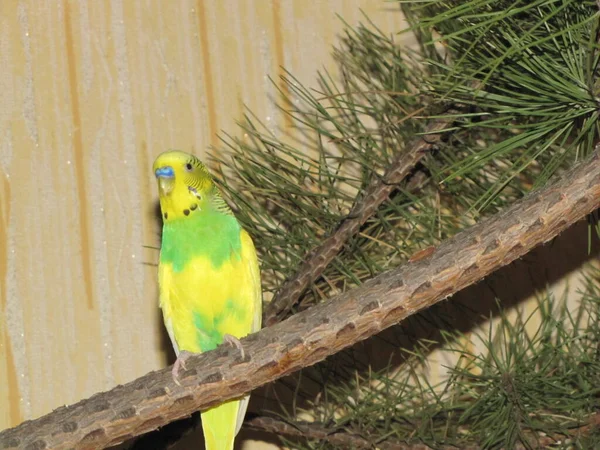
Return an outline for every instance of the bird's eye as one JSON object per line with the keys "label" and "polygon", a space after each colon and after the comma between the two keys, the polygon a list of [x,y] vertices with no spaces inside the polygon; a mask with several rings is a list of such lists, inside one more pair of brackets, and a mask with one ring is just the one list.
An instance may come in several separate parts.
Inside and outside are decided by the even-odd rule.
{"label": "bird's eye", "polygon": [[192,171],[193,166],[192,165],[191,163],[187,163],[186,166],[185,165],[187,171]]}

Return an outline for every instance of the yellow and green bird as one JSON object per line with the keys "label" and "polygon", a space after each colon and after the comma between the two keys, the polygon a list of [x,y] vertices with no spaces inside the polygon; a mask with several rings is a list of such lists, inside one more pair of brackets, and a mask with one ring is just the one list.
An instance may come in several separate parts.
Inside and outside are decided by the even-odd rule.
{"label": "yellow and green bird", "polygon": [[[160,306],[163,312],[164,321],[177,357],[172,376],[177,381],[179,367],[185,367],[185,360],[190,354],[212,350],[225,341],[237,346],[243,351],[238,339],[261,328],[261,289],[258,262],[252,239],[241,226],[221,196],[206,167],[195,156],[179,151],[168,151],[158,156],[153,166],[158,186],[163,228],[159,267]],[[201,416],[207,450],[230,450],[244,418],[249,397],[240,400],[229,401],[205,411]]]}

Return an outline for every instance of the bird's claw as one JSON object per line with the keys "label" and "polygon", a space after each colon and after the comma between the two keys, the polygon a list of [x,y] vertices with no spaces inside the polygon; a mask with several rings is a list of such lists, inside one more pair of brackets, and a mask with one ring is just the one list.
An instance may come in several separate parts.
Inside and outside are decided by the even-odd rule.
{"label": "bird's claw", "polygon": [[223,342],[233,346],[237,348],[240,351],[242,359],[245,359],[245,353],[242,345],[239,339],[232,335],[228,334],[224,334],[223,338]]}
{"label": "bird's claw", "polygon": [[186,370],[186,366],[185,362],[193,353],[183,350],[179,354],[172,368],[172,374],[173,380],[177,385],[181,386],[181,383],[179,381],[179,373],[181,369]]}

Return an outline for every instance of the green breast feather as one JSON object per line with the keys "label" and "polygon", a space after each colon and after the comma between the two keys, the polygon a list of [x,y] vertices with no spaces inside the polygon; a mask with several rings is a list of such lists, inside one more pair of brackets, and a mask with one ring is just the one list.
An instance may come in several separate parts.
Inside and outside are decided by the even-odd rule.
{"label": "green breast feather", "polygon": [[198,256],[203,256],[209,259],[216,270],[234,255],[240,258],[241,251],[240,226],[234,216],[218,212],[208,211],[187,218],[166,223],[163,229],[162,244],[160,257],[161,263],[168,263],[172,264],[174,272],[180,272],[189,260]]}

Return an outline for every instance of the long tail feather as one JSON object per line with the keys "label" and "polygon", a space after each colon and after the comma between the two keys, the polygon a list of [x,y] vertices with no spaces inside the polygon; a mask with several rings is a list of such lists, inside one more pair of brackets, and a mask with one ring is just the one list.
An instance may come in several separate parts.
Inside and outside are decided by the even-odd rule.
{"label": "long tail feather", "polygon": [[202,424],[205,440],[206,450],[232,450],[236,433],[237,425],[238,413],[240,405],[240,401],[231,401],[210,409],[201,414]]}

